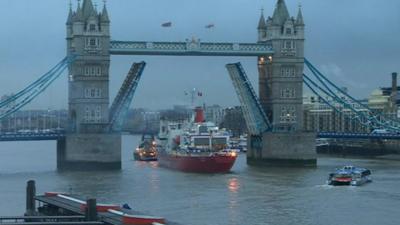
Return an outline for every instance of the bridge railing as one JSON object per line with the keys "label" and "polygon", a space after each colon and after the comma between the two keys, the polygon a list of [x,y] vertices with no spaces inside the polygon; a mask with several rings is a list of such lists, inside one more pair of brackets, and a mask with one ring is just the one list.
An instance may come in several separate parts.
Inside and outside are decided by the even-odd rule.
{"label": "bridge railing", "polygon": [[198,56],[206,55],[213,56],[264,56],[273,54],[272,43],[235,43],[213,42],[202,42],[198,39],[192,39],[185,42],[154,42],[132,41],[110,41],[110,54],[119,55],[172,55],[191,56],[189,55]]}

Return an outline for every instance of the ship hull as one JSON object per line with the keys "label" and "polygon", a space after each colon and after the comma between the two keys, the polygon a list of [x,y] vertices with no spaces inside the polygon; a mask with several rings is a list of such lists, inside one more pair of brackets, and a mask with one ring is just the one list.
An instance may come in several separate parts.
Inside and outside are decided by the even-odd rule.
{"label": "ship hull", "polygon": [[160,166],[185,172],[196,173],[226,173],[230,171],[236,159],[236,156],[223,155],[203,156],[182,156],[165,153],[163,154],[159,154],[158,160]]}

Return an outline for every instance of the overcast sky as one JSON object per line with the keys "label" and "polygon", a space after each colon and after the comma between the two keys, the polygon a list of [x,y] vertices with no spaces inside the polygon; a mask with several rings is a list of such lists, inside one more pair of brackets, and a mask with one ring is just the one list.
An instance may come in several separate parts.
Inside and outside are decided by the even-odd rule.
{"label": "overcast sky", "polygon": [[[380,86],[390,86],[390,72],[400,71],[400,12],[400,0],[286,0],[291,15],[296,16],[299,2],[301,3],[306,26],[306,57],[327,74],[330,78],[341,86],[347,86],[352,94],[357,97],[367,97],[372,90]],[[112,40],[150,41],[183,41],[187,38],[195,37],[205,41],[228,42],[257,42],[257,25],[260,14],[260,8],[264,8],[265,16],[271,15],[277,0],[109,0],[107,4],[111,21]],[[66,52],[65,29],[69,0],[0,0],[0,95],[17,92],[46,72],[64,57]],[[147,65],[135,95],[132,107],[143,107],[152,109],[167,108],[175,104],[189,103],[183,93],[195,87],[203,92],[202,102],[226,106],[239,104],[237,98],[225,67],[226,63],[241,61],[254,86],[258,90],[256,63],[256,58],[226,57],[182,57],[160,56],[111,56],[110,85],[111,101],[114,97],[132,62],[144,60]],[[50,108],[54,109],[67,107],[67,72],[50,87],[50,88],[29,106],[29,108]],[[167,21],[172,21],[172,28],[164,28],[159,25]],[[204,26],[211,23],[215,24],[214,29],[205,29]],[[103,4],[101,0],[94,0],[100,9]],[[76,8],[76,1],[72,2]]]}

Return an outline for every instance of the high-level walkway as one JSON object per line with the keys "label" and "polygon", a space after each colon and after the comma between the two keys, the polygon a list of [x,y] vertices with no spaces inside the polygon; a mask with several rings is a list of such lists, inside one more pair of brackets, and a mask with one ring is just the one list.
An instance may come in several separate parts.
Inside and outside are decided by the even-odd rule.
{"label": "high-level walkway", "polygon": [[273,51],[271,43],[238,43],[216,42],[202,42],[198,39],[194,39],[184,42],[156,42],[134,41],[110,41],[110,54],[115,55],[162,55],[185,56],[264,56],[273,54]]}

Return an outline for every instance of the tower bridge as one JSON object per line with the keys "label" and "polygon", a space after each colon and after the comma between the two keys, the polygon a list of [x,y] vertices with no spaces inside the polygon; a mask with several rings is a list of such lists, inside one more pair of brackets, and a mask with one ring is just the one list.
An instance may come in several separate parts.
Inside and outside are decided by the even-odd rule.
{"label": "tower bridge", "polygon": [[[68,126],[65,133],[40,135],[39,134],[1,135],[0,140],[57,140],[57,164],[59,169],[78,168],[98,168],[121,169],[121,143],[120,128],[146,64],[142,62],[133,64],[115,99],[110,107],[109,90],[109,79],[110,55],[156,55],[189,56],[241,56],[256,57],[257,61],[259,91],[257,96],[242,66],[238,62],[226,66],[243,109],[249,133],[247,163],[252,164],[289,164],[316,165],[315,141],[316,133],[305,132],[303,125],[303,87],[304,83],[323,100],[326,96],[354,112],[354,120],[366,126],[381,127],[400,132],[400,121],[390,120],[381,115],[375,115],[371,109],[349,96],[345,99],[338,97],[335,92],[341,90],[325,77],[308,61],[304,57],[304,40],[305,25],[300,7],[296,17],[291,17],[284,0],[277,0],[273,15],[267,18],[261,13],[257,28],[258,34],[257,41],[253,43],[206,42],[194,38],[181,42],[119,41],[110,39],[110,20],[106,5],[99,13],[93,5],[91,0],[83,0],[82,4],[78,3],[76,10],[70,8],[66,24],[67,36],[67,57],[46,74],[11,98],[0,102],[0,107],[9,105],[14,101],[20,100],[4,112],[0,112],[0,119],[15,112],[28,103],[40,93],[67,68],[68,72]],[[322,133],[319,137],[358,138],[389,138],[398,139],[399,135],[357,135]],[[305,64],[322,85],[318,84],[303,74]],[[344,113],[334,105],[329,104],[339,113]],[[355,103],[361,107],[361,111],[354,108]],[[318,94],[320,90],[324,95]]]}
{"label": "tower bridge", "polygon": [[[205,42],[194,38],[181,42],[116,41],[110,39],[110,21],[106,5],[100,13],[94,8],[91,0],[84,0],[81,6],[79,2],[76,11],[70,9],[66,25],[67,29],[67,55],[73,55],[77,57],[69,66],[69,118],[70,126],[64,140],[58,140],[58,162],[59,168],[74,167],[86,167],[90,165],[113,168],[119,168],[121,160],[121,139],[119,134],[107,129],[116,118],[115,114],[118,103],[109,110],[109,77],[110,55],[164,55],[187,56],[249,56],[258,58],[257,64],[259,72],[259,101],[253,92],[244,92],[240,83],[243,76],[235,80],[239,82],[238,92],[239,98],[255,102],[244,108],[250,110],[247,118],[253,118],[254,106],[264,117],[263,121],[270,121],[273,126],[282,128],[279,133],[259,130],[250,137],[250,150],[248,156],[248,162],[297,162],[309,164],[316,164],[314,140],[315,134],[303,132],[302,123],[302,107],[304,51],[304,23],[300,8],[296,19],[290,16],[284,0],[278,0],[273,16],[266,19],[261,15],[258,26],[258,41],[254,43],[223,43]],[[253,122],[247,120],[249,127]],[[297,143],[291,142],[295,138]],[[251,98],[246,96],[252,94]]]}

